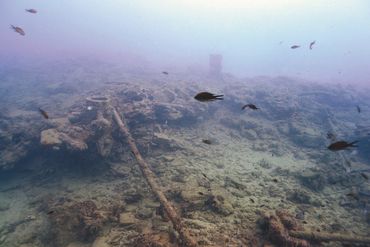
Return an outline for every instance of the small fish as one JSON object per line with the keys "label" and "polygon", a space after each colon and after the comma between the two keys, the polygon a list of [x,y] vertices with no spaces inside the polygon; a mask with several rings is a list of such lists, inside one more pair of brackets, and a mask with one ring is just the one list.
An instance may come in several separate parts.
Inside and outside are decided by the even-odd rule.
{"label": "small fish", "polygon": [[211,141],[207,139],[203,139],[202,142],[206,144],[210,145],[213,143]]}
{"label": "small fish", "polygon": [[204,178],[208,179],[209,178],[205,175],[207,174],[201,173]]}
{"label": "small fish", "polygon": [[199,192],[198,193],[198,194],[203,196],[204,194],[205,193]]}
{"label": "small fish", "polygon": [[260,109],[258,108],[253,104],[247,104],[243,106],[242,109],[243,110],[248,107],[249,108],[255,110]]}
{"label": "small fish", "polygon": [[223,95],[217,95],[207,92],[200,92],[202,93],[198,93],[194,98],[199,101],[202,102],[212,101],[219,100],[223,100]]}
{"label": "small fish", "polygon": [[312,50],[313,46],[314,44],[315,46],[315,41],[312,41],[309,46],[309,49]]}
{"label": "small fish", "polygon": [[50,215],[54,213],[54,211],[52,210],[48,212],[47,211],[47,215]]}
{"label": "small fish", "polygon": [[33,9],[25,9],[25,11],[30,13],[35,14],[37,13],[37,10]]}
{"label": "small fish", "polygon": [[252,203],[255,203],[255,201],[251,198],[249,198]]}
{"label": "small fish", "polygon": [[361,113],[361,109],[359,105],[356,105],[356,106],[358,113]]}
{"label": "small fish", "polygon": [[42,116],[46,119],[49,119],[49,117],[46,111],[45,111],[40,108],[39,107],[39,111]]}
{"label": "small fish", "polygon": [[11,25],[11,28],[16,32],[23,36],[25,36],[25,33],[23,29],[19,27]]}
{"label": "small fish", "polygon": [[364,173],[360,173],[360,174],[364,179],[369,180],[369,177]]}
{"label": "small fish", "polygon": [[358,194],[354,192],[351,192],[345,195],[348,197],[350,197],[358,201],[359,199],[359,198]]}
{"label": "small fish", "polygon": [[163,71],[162,74],[168,75],[169,73],[165,71]]}
{"label": "small fish", "polygon": [[278,181],[275,177],[272,181],[276,183],[277,181],[278,183]]}
{"label": "small fish", "polygon": [[358,147],[357,145],[353,145],[359,141],[356,141],[349,143],[345,141],[339,141],[334,143],[333,143],[328,146],[327,148],[332,151],[335,151],[344,150],[350,147]]}
{"label": "small fish", "polygon": [[293,49],[296,49],[300,47],[299,45],[294,45],[289,48]]}

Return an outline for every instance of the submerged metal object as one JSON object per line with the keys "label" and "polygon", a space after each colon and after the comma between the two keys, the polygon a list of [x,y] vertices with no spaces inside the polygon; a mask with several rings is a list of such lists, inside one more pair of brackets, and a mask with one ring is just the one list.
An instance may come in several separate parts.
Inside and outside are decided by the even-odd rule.
{"label": "submerged metal object", "polygon": [[97,109],[97,119],[99,119],[103,118],[103,113],[106,109],[108,105],[110,102],[110,98],[107,96],[90,96],[86,98],[86,100],[89,104],[89,108],[90,106],[92,111],[93,107]]}
{"label": "submerged metal object", "polygon": [[[97,139],[96,146],[97,150],[100,155],[104,157],[108,156],[111,152],[113,145],[112,134],[111,136],[112,128],[112,117],[109,113],[109,108],[110,98],[107,96],[91,96],[86,98],[89,106],[88,106],[87,110],[91,111],[91,110],[96,109],[96,119],[91,122],[91,126],[94,132]],[[89,109],[90,106],[90,110]]]}

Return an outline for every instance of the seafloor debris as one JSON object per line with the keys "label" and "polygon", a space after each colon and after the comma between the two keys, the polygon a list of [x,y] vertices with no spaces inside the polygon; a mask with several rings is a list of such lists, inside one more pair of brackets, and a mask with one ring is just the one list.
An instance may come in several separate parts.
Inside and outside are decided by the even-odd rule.
{"label": "seafloor debris", "polygon": [[263,214],[263,222],[262,226],[268,235],[268,237],[272,242],[278,246],[293,247],[307,247],[311,246],[307,241],[292,237],[289,234],[289,230],[301,230],[295,220],[290,216],[288,212],[284,210],[285,211],[277,211],[276,214]]}
{"label": "seafloor debris", "polygon": [[118,216],[121,210],[118,205],[107,205],[102,208],[98,208],[94,201],[87,200],[82,202],[64,203],[60,205],[56,203],[48,205],[48,207],[53,207],[54,214],[47,215],[51,223],[50,230],[50,240],[53,244],[57,243],[60,246],[71,241],[75,241],[92,242],[98,235],[105,223],[114,219],[118,222]]}
{"label": "seafloor debris", "polygon": [[305,231],[300,225],[287,210],[278,210],[274,213],[263,213],[261,225],[263,229],[268,235],[268,237],[272,243],[278,246],[295,247],[303,247],[316,246],[321,242],[338,241],[343,243],[352,244],[360,243],[369,244],[370,242],[370,238],[368,237],[355,236],[348,234],[344,233],[340,234],[333,234],[329,233],[317,232]]}
{"label": "seafloor debris", "polygon": [[138,162],[140,168],[145,178],[156,196],[161,203],[173,225],[174,228],[179,234],[180,239],[185,246],[193,247],[191,246],[197,246],[196,242],[193,238],[189,233],[184,224],[182,218],[178,214],[174,207],[168,200],[156,181],[154,173],[150,170],[149,166],[146,162],[141,155],[131,134],[125,123],[118,114],[117,110],[113,108],[112,110],[113,112],[114,118],[121,132],[125,135],[130,146],[131,150]]}

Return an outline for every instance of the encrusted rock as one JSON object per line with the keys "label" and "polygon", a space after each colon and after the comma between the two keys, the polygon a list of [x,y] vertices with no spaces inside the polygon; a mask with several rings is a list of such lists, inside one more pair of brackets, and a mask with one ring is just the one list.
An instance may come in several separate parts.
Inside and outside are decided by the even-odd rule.
{"label": "encrusted rock", "polygon": [[[49,146],[55,146],[60,147],[58,146],[63,146],[67,149],[73,151],[83,151],[87,149],[88,147],[86,143],[85,143],[83,139],[74,138],[65,133],[58,131],[60,130],[54,129],[49,129],[41,132],[41,137],[40,142],[42,145]],[[74,134],[71,130],[70,133]]]}
{"label": "encrusted rock", "polygon": [[205,205],[211,209],[213,211],[224,216],[227,216],[233,213],[234,210],[232,205],[228,202],[221,196],[219,195],[215,196],[211,195],[205,203]]}
{"label": "encrusted rock", "polygon": [[327,182],[325,177],[322,172],[318,171],[317,172],[309,170],[307,170],[302,173],[303,174],[298,175],[298,177],[301,183],[308,188],[314,191],[321,191],[325,186]]}
{"label": "encrusted rock", "polygon": [[135,216],[132,212],[123,212],[125,213],[121,213],[119,217],[119,223],[124,226],[127,226],[132,225],[138,223],[138,221]]}

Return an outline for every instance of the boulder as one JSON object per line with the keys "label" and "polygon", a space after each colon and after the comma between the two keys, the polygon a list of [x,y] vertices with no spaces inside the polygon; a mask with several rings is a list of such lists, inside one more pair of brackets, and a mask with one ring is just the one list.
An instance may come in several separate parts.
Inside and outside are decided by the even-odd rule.
{"label": "boulder", "polygon": [[138,223],[138,221],[135,216],[132,212],[123,212],[125,213],[121,213],[119,217],[119,222],[122,226],[126,226],[133,225],[137,223]]}

